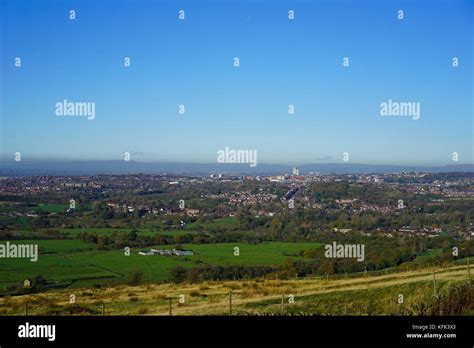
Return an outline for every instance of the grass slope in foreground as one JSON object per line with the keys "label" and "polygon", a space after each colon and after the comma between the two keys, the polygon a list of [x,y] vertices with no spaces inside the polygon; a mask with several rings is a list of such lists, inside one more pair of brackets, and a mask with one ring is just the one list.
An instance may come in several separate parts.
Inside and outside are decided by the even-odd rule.
{"label": "grass slope in foreground", "polygon": [[[320,278],[307,278],[291,280],[269,280],[261,279],[245,281],[217,281],[194,284],[174,284],[131,286],[119,286],[101,289],[72,289],[12,297],[8,296],[0,299],[0,315],[23,315],[27,304],[29,315],[102,315],[104,310],[106,315],[169,315],[169,298],[172,301],[172,315],[229,315],[231,309],[233,315],[285,314],[346,315],[434,315],[474,314],[474,287],[468,278],[466,265],[445,268],[429,269],[375,276],[328,280]],[[436,295],[433,288],[433,270],[436,270]],[[75,295],[77,301],[73,304],[69,303],[71,294]],[[179,303],[179,295],[184,295],[185,304]],[[232,310],[229,305],[229,295],[232,294]],[[294,295],[294,303],[289,302],[290,295]],[[403,295],[403,303],[399,303],[400,295]]]}

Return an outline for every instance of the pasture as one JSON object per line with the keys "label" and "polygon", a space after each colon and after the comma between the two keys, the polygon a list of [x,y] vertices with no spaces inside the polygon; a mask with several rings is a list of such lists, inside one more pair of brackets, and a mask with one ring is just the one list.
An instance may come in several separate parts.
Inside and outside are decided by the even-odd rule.
{"label": "pasture", "polygon": [[[16,284],[26,279],[41,275],[46,278],[48,282],[61,283],[69,283],[71,287],[90,286],[94,284],[111,284],[124,282],[131,271],[137,269],[141,270],[147,282],[158,283],[166,281],[169,277],[169,272],[174,266],[193,267],[205,264],[214,265],[279,265],[288,257],[298,258],[297,254],[305,249],[321,247],[319,243],[301,243],[267,242],[259,244],[233,243],[211,244],[184,244],[183,248],[194,251],[195,255],[189,256],[145,256],[137,254],[140,249],[131,249],[131,256],[126,256],[123,250],[106,251],[96,250],[95,245],[75,240],[17,240],[9,243],[24,244],[39,244],[39,260],[33,263],[28,259],[1,259],[0,264],[0,287]],[[235,247],[239,247],[239,256],[234,255]],[[161,245],[153,248],[163,248]]]}

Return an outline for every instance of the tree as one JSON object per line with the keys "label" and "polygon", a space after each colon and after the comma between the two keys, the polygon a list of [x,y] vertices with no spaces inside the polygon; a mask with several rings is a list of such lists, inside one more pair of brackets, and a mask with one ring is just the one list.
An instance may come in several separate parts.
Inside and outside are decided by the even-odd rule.
{"label": "tree", "polygon": [[137,231],[136,229],[132,229],[129,234],[129,240],[132,241],[136,241],[137,237],[138,236]]}
{"label": "tree", "polygon": [[38,275],[34,277],[34,278],[31,285],[31,290],[37,292],[35,291],[40,291],[43,286],[47,283],[45,279],[42,275]]}
{"label": "tree", "polygon": [[321,266],[321,271],[328,276],[329,275],[331,275],[335,273],[335,269],[333,260],[324,260]]}
{"label": "tree", "polygon": [[180,283],[185,281],[187,276],[187,269],[182,266],[177,266],[170,270],[171,281],[175,283]]}
{"label": "tree", "polygon": [[156,235],[154,238],[154,242],[159,245],[165,245],[167,244],[167,240],[164,237],[160,235]]}
{"label": "tree", "polygon": [[284,260],[284,267],[286,270],[293,269],[295,266],[295,260],[294,262],[293,258],[289,257]]}
{"label": "tree", "polygon": [[139,269],[135,269],[131,271],[128,278],[128,283],[131,285],[138,285],[142,282],[143,278],[143,272]]}

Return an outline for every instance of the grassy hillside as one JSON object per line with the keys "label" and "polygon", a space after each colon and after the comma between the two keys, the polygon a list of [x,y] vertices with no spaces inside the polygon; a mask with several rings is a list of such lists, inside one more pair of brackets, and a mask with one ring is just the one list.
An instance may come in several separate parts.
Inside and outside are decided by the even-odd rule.
{"label": "grassy hillside", "polygon": [[[208,282],[196,284],[176,284],[129,286],[119,286],[101,289],[72,289],[35,294],[0,298],[0,315],[23,315],[27,304],[29,315],[51,314],[64,315],[101,315],[104,308],[106,315],[169,315],[170,298],[173,315],[228,315],[230,311],[229,295],[232,291],[232,315],[285,314],[349,315],[429,315],[474,314],[474,288],[468,280],[466,265],[446,268],[430,269],[376,276],[329,280],[318,278],[309,278],[289,280],[265,280]],[[433,271],[436,271],[436,295],[433,286]],[[69,303],[71,294],[75,295],[75,304]],[[184,303],[179,302],[180,295],[184,296]],[[290,303],[290,295],[294,296],[294,303]],[[404,302],[399,304],[401,294]]]}

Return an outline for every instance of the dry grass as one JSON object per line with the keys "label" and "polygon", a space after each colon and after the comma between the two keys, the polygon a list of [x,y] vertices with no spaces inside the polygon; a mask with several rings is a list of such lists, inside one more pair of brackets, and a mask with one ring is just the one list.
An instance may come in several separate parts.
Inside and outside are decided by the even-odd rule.
{"label": "dry grass", "polygon": [[[232,292],[232,303],[235,308],[251,303],[255,303],[268,300],[278,301],[282,295],[290,295],[300,296],[335,293],[342,291],[357,291],[367,289],[374,289],[416,282],[432,280],[432,268],[414,271],[348,279],[326,280],[305,278],[290,280],[268,280],[260,279],[253,281],[248,280],[242,281],[207,282],[199,284],[164,284],[160,285],[120,286],[102,289],[69,289],[29,295],[15,296],[6,296],[0,299],[0,315],[12,314],[22,314],[22,310],[27,302],[32,314],[40,314],[43,309],[54,306],[68,306],[70,293],[76,295],[76,304],[82,306],[93,306],[98,307],[101,303],[105,303],[106,315],[168,315],[170,298],[172,299],[173,315],[226,315],[229,310],[229,293]],[[437,269],[436,280],[459,280],[467,277],[467,266],[457,266],[443,269]],[[179,304],[178,299],[181,294],[185,295],[186,304]],[[276,306],[269,305],[269,310]]]}

